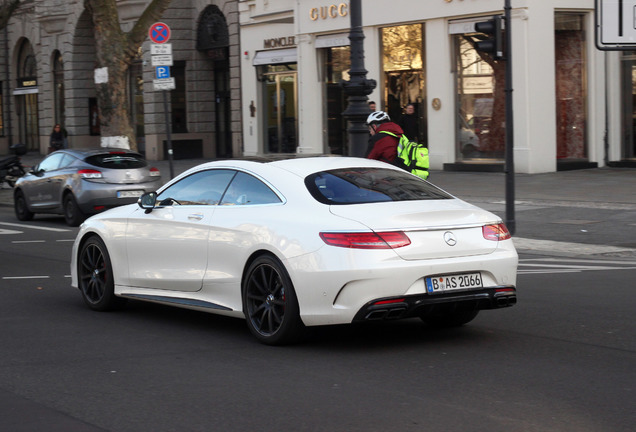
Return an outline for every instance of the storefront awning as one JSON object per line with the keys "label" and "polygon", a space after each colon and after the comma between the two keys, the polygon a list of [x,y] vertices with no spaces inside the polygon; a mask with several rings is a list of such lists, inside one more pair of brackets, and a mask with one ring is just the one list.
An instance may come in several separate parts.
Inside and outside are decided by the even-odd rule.
{"label": "storefront awning", "polygon": [[345,46],[349,46],[350,44],[349,33],[338,33],[340,34],[322,35],[316,37],[315,46],[317,48],[325,48]]}
{"label": "storefront awning", "polygon": [[257,52],[254,58],[253,63],[254,66],[272,64],[293,63],[297,62],[297,48],[286,48],[277,50],[261,51]]}

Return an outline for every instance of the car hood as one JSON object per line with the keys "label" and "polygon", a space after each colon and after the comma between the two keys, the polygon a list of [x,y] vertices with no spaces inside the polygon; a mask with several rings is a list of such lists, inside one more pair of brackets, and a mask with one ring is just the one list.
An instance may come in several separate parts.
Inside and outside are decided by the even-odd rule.
{"label": "car hood", "polygon": [[[350,205],[333,205],[329,207],[332,214],[359,222],[376,232],[400,230],[406,232],[412,244],[394,250],[402,259],[425,259],[490,254],[497,248],[498,242],[484,239],[481,226],[502,222],[498,216],[458,199],[443,199],[441,200],[409,201]],[[448,237],[453,237],[455,241],[451,241]]]}

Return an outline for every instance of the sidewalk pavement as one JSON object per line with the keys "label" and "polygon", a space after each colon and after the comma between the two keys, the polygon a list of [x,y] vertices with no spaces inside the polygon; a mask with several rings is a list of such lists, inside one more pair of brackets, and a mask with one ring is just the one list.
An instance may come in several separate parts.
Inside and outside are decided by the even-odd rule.
{"label": "sidewalk pavement", "polygon": [[[621,258],[636,258],[636,170],[627,168],[597,168],[590,169],[538,174],[516,174],[514,180],[515,206],[511,219],[514,220],[515,231],[513,237],[517,248],[525,253],[587,256],[600,255]],[[464,200],[491,211],[508,223],[506,212],[506,177],[504,173],[431,171],[430,181],[450,193]],[[175,176],[189,168],[206,161],[201,159],[173,160],[173,170]],[[150,165],[160,169],[164,183],[170,179],[170,161],[149,161]],[[0,206],[13,206],[12,189],[5,185],[0,191]],[[29,153],[21,158],[24,166],[34,166],[42,159],[42,155]]]}

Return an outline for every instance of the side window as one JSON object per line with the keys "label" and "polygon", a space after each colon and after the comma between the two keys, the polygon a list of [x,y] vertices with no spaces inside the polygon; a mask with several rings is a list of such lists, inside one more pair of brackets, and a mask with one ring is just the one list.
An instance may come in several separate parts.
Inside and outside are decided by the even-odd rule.
{"label": "side window", "polygon": [[62,158],[66,155],[63,153],[54,153],[48,157],[43,160],[38,166],[38,170],[42,170],[47,172],[52,171],[59,168]]}
{"label": "side window", "polygon": [[60,164],[59,163],[59,168],[66,168],[68,167],[74,162],[75,158],[68,154],[65,154]]}
{"label": "side window", "polygon": [[237,172],[232,170],[221,169],[219,170],[210,170],[198,172],[187,177],[174,184],[159,194],[157,200],[160,206],[173,205],[215,205],[219,203],[228,185]]}
{"label": "side window", "polygon": [[239,171],[232,181],[221,201],[221,205],[250,205],[280,203],[280,198],[265,184],[260,180],[253,176]]}

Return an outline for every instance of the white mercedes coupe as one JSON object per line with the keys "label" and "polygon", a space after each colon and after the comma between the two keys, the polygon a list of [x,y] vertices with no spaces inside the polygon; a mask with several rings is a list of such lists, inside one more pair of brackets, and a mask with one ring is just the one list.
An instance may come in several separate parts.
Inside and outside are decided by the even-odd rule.
{"label": "white mercedes coupe", "polygon": [[417,317],[432,326],[460,326],[474,319],[480,310],[507,307],[516,304],[516,273],[518,257],[509,232],[499,216],[462,201],[426,181],[383,162],[347,157],[310,157],[267,162],[232,160],[209,162],[186,171],[156,191],[141,196],[138,203],[111,209],[83,222],[74,244],[71,267],[72,285],[79,289],[88,307],[100,311],[120,308],[128,298],[244,318],[250,331],[263,343],[275,345],[296,342],[307,326]]}

